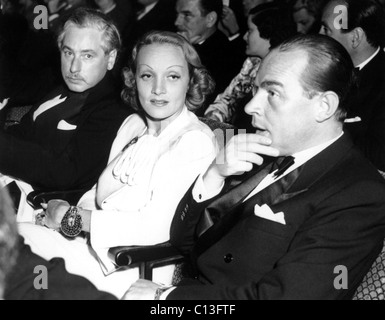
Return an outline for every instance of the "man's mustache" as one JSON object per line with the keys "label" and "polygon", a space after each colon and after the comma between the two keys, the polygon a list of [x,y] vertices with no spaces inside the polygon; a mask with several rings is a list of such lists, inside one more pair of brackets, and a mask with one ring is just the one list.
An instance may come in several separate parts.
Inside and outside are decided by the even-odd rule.
{"label": "man's mustache", "polygon": [[84,81],[84,78],[80,76],[75,74],[76,75],[72,74],[66,74],[65,77],[66,78],[70,80],[83,81]]}

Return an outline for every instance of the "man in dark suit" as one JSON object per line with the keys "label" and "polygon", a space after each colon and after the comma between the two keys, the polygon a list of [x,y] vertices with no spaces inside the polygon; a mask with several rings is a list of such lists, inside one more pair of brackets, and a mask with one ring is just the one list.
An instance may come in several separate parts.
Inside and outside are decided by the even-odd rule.
{"label": "man in dark suit", "polygon": [[[240,135],[234,137],[205,173],[200,176],[179,204],[171,228],[171,243],[185,254],[190,254],[197,270],[196,279],[187,286],[164,288],[147,281],[139,281],[126,293],[126,298],[135,298],[200,299],[350,299],[382,248],[385,231],[385,183],[375,168],[356,149],[343,131],[343,124],[346,114],[346,100],[354,75],[353,64],[346,50],[335,40],[319,35],[301,35],[284,43],[269,53],[262,63],[256,82],[258,91],[245,110],[252,116],[256,134]],[[230,180],[246,171],[250,171],[235,188]],[[265,162],[263,156],[278,156],[281,161]],[[256,171],[252,171],[253,165],[259,166]]]}
{"label": "man in dark suit", "polygon": [[49,30],[53,32],[56,36],[60,32],[62,27],[71,14],[78,8],[87,6],[86,0],[44,0],[47,4],[48,9],[49,11],[49,15],[48,19],[49,23]]}
{"label": "man in dark suit", "polygon": [[[119,92],[116,88],[110,72],[114,65],[120,44],[120,38],[116,27],[100,13],[86,9],[79,9],[72,15],[58,39],[61,56],[61,71],[65,84],[57,88],[42,101],[36,104],[22,120],[21,124],[11,127],[5,132],[0,131],[0,172],[5,175],[20,179],[37,189],[52,190],[67,190],[77,188],[88,188],[92,187],[107,164],[110,148],[120,126],[129,114],[128,108],[122,105]],[[103,25],[106,31],[100,31],[99,25]]]}
{"label": "man in dark suit", "polygon": [[[177,15],[177,19],[175,23],[179,33],[189,40],[193,44],[199,55],[202,61],[213,77],[216,83],[215,91],[207,101],[207,106],[212,103],[218,94],[223,92],[225,88],[229,85],[231,81],[238,73],[242,66],[244,59],[244,55],[237,54],[238,50],[234,47],[226,36],[218,28],[218,24],[221,18],[223,9],[222,0],[178,0],[176,5]],[[204,107],[199,109],[199,115],[203,115],[206,108]]]}
{"label": "man in dark suit", "polygon": [[124,3],[120,1],[112,0],[94,0],[95,4],[99,10],[105,14],[114,22],[121,34],[123,34],[127,28],[128,32],[132,28],[134,21],[134,13],[132,5],[130,1],[125,1]]}
{"label": "man in dark suit", "polygon": [[[321,33],[328,35],[341,43],[348,51],[358,72],[358,89],[352,97],[352,101],[345,130],[352,135],[354,141],[378,169],[385,171],[385,54],[383,50],[385,43],[385,11],[381,4],[374,0],[332,0],[327,5],[323,13]],[[347,25],[339,25],[335,23],[341,15],[340,11],[333,12],[338,5],[347,8],[347,14],[345,19],[341,19],[342,24],[347,21]]]}
{"label": "man in dark suit", "polygon": [[125,36],[125,44],[128,49],[128,55],[130,55],[131,50],[138,39],[146,33],[153,30],[175,31],[174,21],[176,16],[175,5],[176,0],[137,0],[138,8],[135,21],[131,29]]}

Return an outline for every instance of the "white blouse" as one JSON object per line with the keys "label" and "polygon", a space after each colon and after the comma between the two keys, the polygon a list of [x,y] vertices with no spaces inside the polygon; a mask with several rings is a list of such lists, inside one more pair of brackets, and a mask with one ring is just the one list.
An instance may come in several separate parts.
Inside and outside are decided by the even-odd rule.
{"label": "white blouse", "polygon": [[163,130],[158,137],[148,135],[145,123],[139,115],[135,114],[128,117],[122,125],[114,142],[110,153],[109,164],[100,177],[97,185],[80,199],[78,205],[84,209],[92,210],[91,223],[91,244],[101,260],[108,264],[107,252],[110,247],[129,245],[148,245],[160,243],[169,240],[170,225],[179,202],[198,175],[206,170],[216,156],[216,148],[215,137],[211,130],[192,113],[185,108],[179,116]]}

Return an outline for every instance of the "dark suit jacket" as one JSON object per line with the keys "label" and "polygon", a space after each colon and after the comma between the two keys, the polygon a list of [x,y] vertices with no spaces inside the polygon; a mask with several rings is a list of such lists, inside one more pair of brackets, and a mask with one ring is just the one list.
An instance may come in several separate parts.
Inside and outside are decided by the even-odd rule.
{"label": "dark suit jacket", "polygon": [[[223,92],[238,73],[242,66],[244,55],[240,55],[237,46],[231,43],[228,39],[222,32],[218,30],[201,44],[194,45],[200,57],[203,64],[208,70],[215,81],[216,85],[214,94],[207,99],[206,103],[206,107],[213,102],[218,94]],[[203,115],[206,108],[204,107],[198,110],[198,115]]]}
{"label": "dark suit jacket", "polygon": [[[52,190],[65,190],[77,188],[88,188],[92,187],[107,164],[110,148],[120,126],[126,117],[130,114],[129,107],[123,105],[110,75],[106,75],[104,79],[94,87],[82,93],[73,93],[63,86],[56,89],[48,95],[44,101],[35,105],[28,114],[24,116],[20,125],[11,127],[7,132],[0,132],[0,173],[16,177],[31,184],[37,189]],[[67,100],[56,106],[44,112],[33,121],[33,114],[42,103],[60,95],[67,96]],[[57,125],[64,120],[77,128],[72,130],[60,130]]]}
{"label": "dark suit jacket", "polygon": [[[4,297],[7,300],[117,300],[116,297],[108,293],[100,291],[90,282],[86,279],[82,277],[68,273],[65,268],[65,264],[63,259],[57,258],[47,261],[33,253],[29,246],[25,245],[22,238],[20,238],[19,253],[16,264],[13,268],[11,273],[7,276],[6,283],[7,281]],[[35,278],[40,285],[42,282],[39,277],[43,275],[41,266],[47,267],[47,279],[48,289],[36,289],[34,285]],[[35,271],[36,266],[41,267]]]}
{"label": "dark suit jacket", "polygon": [[176,17],[176,10],[175,8],[176,0],[160,0],[151,11],[146,14],[142,19],[135,21],[130,31],[124,36],[125,40],[125,44],[128,49],[129,54],[131,53],[131,49],[135,44],[138,39],[146,33],[153,30],[176,31],[175,23]]}
{"label": "dark suit jacket", "polygon": [[348,116],[349,118],[360,117],[363,121],[345,125],[345,130],[351,134],[354,141],[373,164],[380,170],[385,171],[385,54],[382,49],[374,59],[367,64],[358,74],[358,91],[353,97],[351,107]]}
{"label": "dark suit jacket", "polygon": [[[227,193],[220,195],[215,199],[199,204],[194,201],[190,190],[179,205],[171,227],[171,242],[185,253],[191,252],[199,270],[199,284],[176,288],[167,299],[346,299],[350,299],[358,286],[381,250],[385,232],[385,184],[381,176],[353,146],[348,137],[344,136],[296,170],[286,176],[288,180],[292,179],[276,197],[266,198],[263,193],[270,195],[274,185],[279,184],[285,177],[243,203],[242,201],[265,175],[258,173]],[[274,213],[284,212],[286,226],[254,215],[255,204],[268,204]],[[341,274],[335,272],[336,266],[345,266],[348,271],[348,290],[335,290],[334,279]],[[196,226],[203,213],[209,214],[215,224],[196,240]]]}

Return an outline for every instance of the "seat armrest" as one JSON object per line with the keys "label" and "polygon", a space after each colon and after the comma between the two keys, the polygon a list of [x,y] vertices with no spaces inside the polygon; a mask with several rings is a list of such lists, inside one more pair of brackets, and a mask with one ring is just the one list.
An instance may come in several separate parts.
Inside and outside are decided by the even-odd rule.
{"label": "seat armrest", "polygon": [[46,192],[42,191],[33,191],[27,195],[27,202],[35,209],[41,209],[41,203],[46,203],[51,200],[57,199],[64,200],[68,202],[72,205],[76,205],[77,203],[84,193],[89,190],[83,189],[75,189],[77,190],[63,191],[50,191]]}
{"label": "seat armrest", "polygon": [[140,278],[143,279],[152,280],[152,272],[153,268],[179,263],[184,261],[184,256],[182,256],[176,248],[172,246],[169,242],[148,246],[124,246],[111,248],[108,253],[111,260],[120,267],[125,266],[139,266],[140,270]]}

